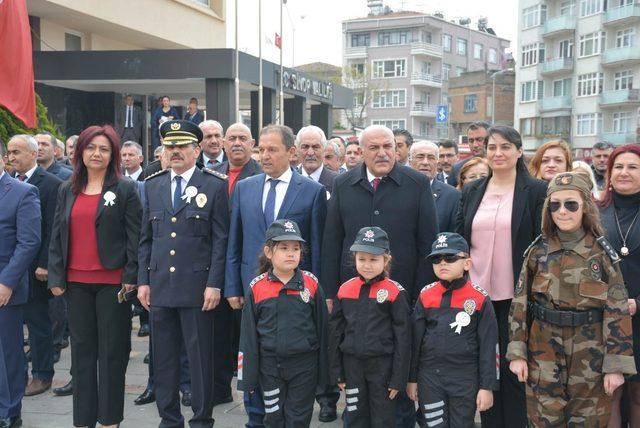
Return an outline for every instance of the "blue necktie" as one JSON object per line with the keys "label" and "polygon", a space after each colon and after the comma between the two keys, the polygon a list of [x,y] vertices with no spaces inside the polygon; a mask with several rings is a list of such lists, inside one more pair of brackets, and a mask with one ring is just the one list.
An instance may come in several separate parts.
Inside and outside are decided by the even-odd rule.
{"label": "blue necktie", "polygon": [[173,206],[174,210],[178,207],[181,201],[182,191],[182,187],[181,183],[182,181],[182,177],[178,175],[174,178],[176,182],[176,185],[173,197]]}
{"label": "blue necktie", "polygon": [[274,179],[269,179],[270,184],[270,188],[268,192],[264,210],[264,215],[265,221],[267,228],[272,224],[275,219],[275,207],[276,191],[276,187],[280,180]]}

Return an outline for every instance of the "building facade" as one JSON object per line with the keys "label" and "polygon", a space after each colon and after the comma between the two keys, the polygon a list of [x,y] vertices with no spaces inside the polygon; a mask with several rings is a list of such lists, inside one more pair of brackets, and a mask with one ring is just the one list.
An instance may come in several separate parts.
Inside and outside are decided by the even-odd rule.
{"label": "building facade", "polygon": [[618,145],[637,141],[639,97],[638,82],[640,75],[640,42],[638,34],[640,27],[640,6],[633,0],[519,0],[518,67],[516,89],[515,125],[522,134],[525,149],[531,151],[547,140],[561,138],[570,142],[577,157],[587,157],[593,144],[602,139]]}
{"label": "building facade", "polygon": [[346,112],[345,123],[351,127],[361,127],[373,124],[382,124],[392,128],[405,128],[418,138],[427,139],[449,138],[451,133],[446,125],[436,125],[437,106],[449,104],[448,80],[469,71],[482,70],[499,70],[505,67],[506,59],[505,50],[509,45],[509,41],[498,37],[490,32],[477,30],[445,20],[441,17],[414,12],[396,12],[343,21],[343,83],[354,90],[354,108]]}

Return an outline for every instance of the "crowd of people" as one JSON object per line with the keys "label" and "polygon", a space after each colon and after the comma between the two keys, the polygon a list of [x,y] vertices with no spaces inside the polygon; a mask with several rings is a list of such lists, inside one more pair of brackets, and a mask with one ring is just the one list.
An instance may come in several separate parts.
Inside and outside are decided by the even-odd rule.
{"label": "crowd of people", "polygon": [[194,98],[183,121],[165,97],[156,112],[158,146],[147,166],[136,128],[140,113],[128,98],[116,126],[90,126],[61,146],[52,134],[15,135],[8,141],[0,162],[0,428],[20,426],[21,398],[49,391],[60,350],[70,343],[73,380],[53,393],[73,396],[73,425],[115,427],[123,421],[125,377],[131,348],[132,315],[140,316],[139,336],[149,336],[148,388],[134,402],[141,406],[155,401],[163,428],[184,426],[180,403],[193,409],[190,427],[212,427],[214,406],[233,401],[232,384],[236,376],[247,415],[247,427],[304,427],[310,425],[315,401],[320,405],[319,421],[335,421],[342,391],[345,398],[344,425],[351,427],[473,426],[477,411],[484,427],[640,425],[640,322],[638,316],[640,249],[640,145],[613,146],[603,140],[592,147],[590,164],[573,159],[570,146],[561,140],[544,143],[528,160],[516,129],[476,121],[466,132],[470,153],[465,158],[455,141],[415,141],[409,132],[371,125],[356,139],[329,138],[317,126],[305,126],[296,133],[284,125],[267,125],[254,137],[246,125],[203,120]]}

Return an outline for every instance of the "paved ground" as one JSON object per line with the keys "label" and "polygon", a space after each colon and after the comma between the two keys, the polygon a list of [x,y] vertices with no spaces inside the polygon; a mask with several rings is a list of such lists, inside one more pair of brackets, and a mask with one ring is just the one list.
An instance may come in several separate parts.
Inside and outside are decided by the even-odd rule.
{"label": "paved ground", "polygon": [[[134,326],[134,331],[132,335],[132,351],[127,373],[125,395],[125,418],[120,427],[127,428],[136,428],[157,427],[160,421],[155,403],[142,406],[133,405],[133,400],[144,391],[147,379],[147,365],[143,364],[143,359],[147,352],[148,346],[147,338],[137,338],[137,326]],[[23,427],[34,427],[61,428],[72,427],[72,397],[56,397],[50,391],[34,397],[25,397],[23,401]],[[233,380],[235,402],[215,407],[213,415],[216,421],[215,426],[223,428],[242,428],[246,419],[240,396],[235,389],[235,379]],[[53,384],[55,388],[66,384],[70,378],[69,374],[70,360],[70,349],[63,349],[60,362],[55,365],[56,372]],[[318,406],[316,406],[311,427],[341,427],[340,422],[320,423],[317,419]],[[191,410],[183,407],[183,413],[187,421],[191,414]],[[339,415],[342,410],[344,400],[339,403]]]}

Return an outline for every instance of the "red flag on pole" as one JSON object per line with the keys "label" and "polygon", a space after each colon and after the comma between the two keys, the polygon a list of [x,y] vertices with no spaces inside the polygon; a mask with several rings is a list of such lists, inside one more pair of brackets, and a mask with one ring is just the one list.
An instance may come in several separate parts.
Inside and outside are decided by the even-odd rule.
{"label": "red flag on pole", "polygon": [[5,107],[30,128],[36,128],[36,111],[32,54],[32,45],[26,0],[0,0],[0,105]]}
{"label": "red flag on pole", "polygon": [[281,36],[277,33],[275,33],[275,46],[280,49],[281,49],[282,40]]}

